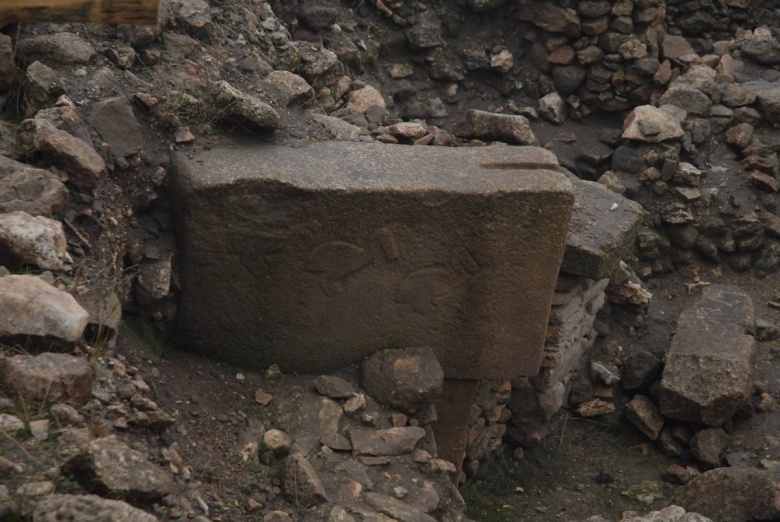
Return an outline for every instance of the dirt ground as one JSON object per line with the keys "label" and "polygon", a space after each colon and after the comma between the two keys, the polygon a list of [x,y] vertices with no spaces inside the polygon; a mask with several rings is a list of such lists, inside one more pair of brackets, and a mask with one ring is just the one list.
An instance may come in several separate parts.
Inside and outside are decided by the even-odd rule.
{"label": "dirt ground", "polygon": [[[673,503],[676,486],[664,483],[662,496],[647,505],[623,494],[627,489],[647,481],[660,481],[662,469],[674,463],[693,464],[689,456],[674,459],[665,457],[640,432],[622,420],[621,410],[628,397],[617,397],[617,413],[588,420],[562,409],[553,434],[537,447],[526,449],[523,460],[512,459],[513,448],[507,448],[503,457],[481,467],[479,476],[461,487],[471,517],[480,522],[506,522],[522,520],[583,520],[598,514],[615,521],[626,511],[647,512]],[[254,520],[262,517],[247,510],[248,498],[262,499],[267,507],[281,506],[275,465],[245,465],[238,456],[235,442],[239,426],[248,418],[261,419],[268,426],[285,428],[277,406],[310,386],[311,376],[288,376],[270,383],[260,374],[241,370],[189,354],[161,344],[130,320],[123,334],[117,351],[126,355],[131,364],[144,368],[147,375],[160,373],[154,384],[158,404],[181,419],[171,434],[184,460],[193,467],[193,477],[201,482],[205,501],[218,508],[213,520]],[[628,322],[612,325],[611,336],[618,338],[625,353],[648,349],[658,354],[667,351],[679,312],[694,304],[701,291],[687,292],[685,279],[672,275],[653,280],[649,285],[655,296],[635,337],[628,336]],[[745,454],[741,459],[749,466],[758,466],[760,458],[780,462],[780,412],[757,413],[728,427],[733,438],[728,452]],[[780,289],[780,276],[762,279],[704,267],[700,273],[700,280],[714,284],[736,284],[752,296],[757,317],[780,323],[780,311],[766,305]],[[756,391],[780,396],[780,358],[773,358],[770,349],[778,343],[766,342],[761,344],[755,384]],[[259,405],[253,397],[259,387],[276,397],[266,408]]]}

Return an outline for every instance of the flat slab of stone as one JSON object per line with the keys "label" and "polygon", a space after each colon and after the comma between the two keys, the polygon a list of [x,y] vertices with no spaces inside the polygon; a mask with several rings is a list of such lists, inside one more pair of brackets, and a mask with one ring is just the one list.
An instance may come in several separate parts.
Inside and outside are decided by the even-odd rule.
{"label": "flat slab of stone", "polygon": [[622,257],[635,240],[641,221],[643,210],[641,205],[618,194],[598,183],[580,180],[574,181],[575,193],[575,204],[571,220],[564,258],[561,268],[562,272],[598,280],[609,277]]}
{"label": "flat slab of stone", "polygon": [[326,373],[388,346],[428,346],[434,350],[448,377],[466,379],[496,378],[534,374],[538,371],[554,286],[562,256],[573,198],[571,183],[559,169],[554,154],[536,147],[502,147],[446,148],[331,142],[299,149],[257,144],[210,150],[192,158],[177,155],[175,183],[181,256],[181,294],[178,330],[186,348],[244,366],[266,367],[275,362],[286,371]]}
{"label": "flat slab of stone", "polygon": [[727,285],[714,285],[704,289],[702,298],[691,308],[680,314],[676,332],[667,359],[661,382],[660,409],[663,416],[687,422],[695,422],[715,426],[723,425],[749,398],[752,390],[757,352],[757,344],[751,333],[755,324],[753,303],[749,296],[739,288]]}

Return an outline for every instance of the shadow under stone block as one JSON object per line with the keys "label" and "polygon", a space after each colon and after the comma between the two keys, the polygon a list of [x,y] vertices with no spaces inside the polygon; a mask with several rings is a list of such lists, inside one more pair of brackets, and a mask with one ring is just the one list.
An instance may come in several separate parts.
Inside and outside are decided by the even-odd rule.
{"label": "shadow under stone block", "polygon": [[549,151],[533,147],[497,147],[449,148],[330,142],[298,149],[257,144],[209,150],[192,157],[177,155],[175,182],[179,242],[180,300],[177,329],[185,348],[240,365],[261,368],[277,362],[287,372],[325,373],[355,362],[380,348],[429,345],[436,353],[449,379],[478,379],[534,375],[538,372],[553,291],[563,254],[573,201],[572,186]]}

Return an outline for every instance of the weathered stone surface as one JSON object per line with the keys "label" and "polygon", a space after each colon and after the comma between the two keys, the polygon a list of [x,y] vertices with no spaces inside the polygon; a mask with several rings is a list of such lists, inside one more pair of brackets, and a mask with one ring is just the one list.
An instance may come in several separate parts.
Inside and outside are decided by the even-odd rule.
{"label": "weathered stone surface", "polygon": [[367,492],[365,495],[366,502],[378,511],[393,518],[401,522],[434,522],[437,520],[429,515],[424,513],[404,502],[395,498],[372,492]]}
{"label": "weathered stone surface", "polygon": [[266,76],[260,84],[260,87],[283,106],[288,107],[302,104],[314,98],[314,90],[305,79],[298,75],[287,71],[273,71]]}
{"label": "weathered stone surface", "polygon": [[93,495],[75,495],[53,494],[44,497],[35,503],[35,508],[32,515],[34,522],[59,522],[63,521],[84,522],[90,521],[99,522],[158,522],[158,518],[139,509],[133,507],[122,501],[106,499]]}
{"label": "weathered stone surface", "polygon": [[650,386],[661,374],[663,367],[663,362],[649,351],[642,351],[629,356],[623,363],[621,370],[621,377],[623,388],[627,390],[641,390]]}
{"label": "weathered stone surface", "polygon": [[706,472],[692,480],[676,497],[675,502],[688,510],[703,514],[716,522],[724,522],[758,520],[780,520],[780,503],[777,498],[780,493],[780,472],[763,471],[751,468],[735,468],[720,468]]}
{"label": "weathered stone surface", "polygon": [[218,118],[222,120],[233,121],[264,132],[273,131],[281,126],[281,119],[277,112],[268,104],[235,88],[225,81],[211,83],[210,90],[213,102],[216,106]]}
{"label": "weathered stone surface", "polygon": [[34,217],[24,212],[19,211],[0,215],[0,263],[8,267],[18,267],[24,265],[35,265],[44,270],[62,270],[71,259],[67,252],[67,241],[62,224],[58,221],[40,216]]}
{"label": "weathered stone surface", "polygon": [[775,82],[759,81],[750,81],[742,84],[743,87],[756,94],[761,111],[769,121],[775,123],[780,122],[780,85]]}
{"label": "weathered stone surface", "polygon": [[[621,518],[620,522],[713,522],[711,519],[694,512],[687,512],[682,507],[673,505],[664,508],[658,511],[653,511],[643,516],[635,515],[630,511]],[[597,520],[589,519],[595,522],[601,522]]]}
{"label": "weathered stone surface", "polygon": [[68,190],[55,174],[46,170],[35,168],[0,155],[0,212],[7,212],[22,211],[34,216],[56,217],[62,213],[68,203]]}
{"label": "weathered stone surface", "polygon": [[169,472],[149,462],[144,454],[131,448],[113,436],[92,440],[74,457],[63,465],[64,473],[72,473],[84,485],[116,498],[154,500],[168,495],[173,490],[173,477]]}
{"label": "weathered stone surface", "polygon": [[311,118],[324,127],[331,134],[333,138],[339,141],[356,141],[364,131],[359,127],[336,117],[313,113]]}
{"label": "weathered stone surface", "polygon": [[277,429],[271,429],[264,433],[263,438],[263,443],[274,455],[286,455],[290,451],[293,442],[291,437],[284,431]]}
{"label": "weathered stone surface", "polygon": [[371,355],[362,364],[362,384],[369,394],[381,403],[387,404],[408,412],[414,412],[420,407],[433,402],[441,393],[444,380],[444,373],[435,353],[429,348],[410,348],[401,350],[384,350]]}
{"label": "weathered stone surface", "polygon": [[636,395],[630,402],[626,404],[626,418],[649,438],[653,441],[657,439],[663,427],[663,418],[654,403],[647,397],[640,395]]}
{"label": "weathered stone surface", "polygon": [[[286,370],[325,373],[355,362],[386,345],[389,339],[411,346],[431,346],[449,378],[472,379],[537,374],[571,200],[570,185],[550,152],[530,147],[482,147],[478,148],[406,147],[329,142],[301,149],[263,146],[216,149],[192,159],[178,156],[176,182],[182,256],[182,286],[178,319],[188,347],[245,365],[279,364]],[[531,295],[538,306],[527,306]],[[215,306],[226,313],[213,315]],[[501,324],[500,330],[487,326]]]}
{"label": "weathered stone surface", "polygon": [[28,114],[34,114],[40,109],[53,102],[56,98],[65,93],[65,91],[61,77],[54,70],[40,62],[36,61],[29,66],[25,72],[23,87],[27,106]]}
{"label": "weathered stone surface", "polygon": [[190,30],[197,31],[201,30],[207,26],[211,21],[210,6],[206,0],[171,0],[170,5],[171,9],[176,18],[186,25]]}
{"label": "weathered stone surface", "polygon": [[68,342],[75,342],[80,338],[87,324],[89,315],[76,301],[72,296],[55,288],[36,277],[27,275],[11,275],[0,278],[0,334],[13,337],[30,336],[59,339]]}
{"label": "weathered stone surface", "polygon": [[756,37],[748,39],[742,42],[741,50],[743,55],[747,58],[757,63],[768,65],[776,65],[780,64],[780,42],[775,38],[770,35],[765,37]]}
{"label": "weathered stone surface", "polygon": [[726,432],[720,428],[710,428],[701,430],[694,435],[690,440],[690,446],[692,454],[702,465],[708,469],[716,468],[721,466],[722,457],[730,438]]}
{"label": "weathered stone surface", "polygon": [[624,122],[622,138],[651,143],[657,143],[671,139],[677,139],[683,136],[684,132],[678,121],[668,113],[660,109],[650,105],[643,105],[635,108],[629,115]]}
{"label": "weathered stone surface", "polygon": [[570,37],[576,38],[580,36],[580,20],[576,10],[560,7],[550,2],[534,0],[535,1],[525,2],[518,11],[518,15],[521,20],[530,22],[540,28],[553,33],[562,33]]}
{"label": "weathered stone surface", "polygon": [[546,119],[554,123],[560,124],[564,123],[567,117],[567,111],[566,104],[562,97],[556,91],[543,97],[539,101],[539,113]]}
{"label": "weathered stone surface", "polygon": [[115,157],[120,159],[137,154],[142,151],[143,143],[140,126],[133,112],[130,102],[124,96],[120,96],[99,101],[94,107],[89,121],[98,132],[103,140],[109,147],[111,153]]}
{"label": "weathered stone surface", "polygon": [[37,356],[25,355],[17,355],[0,361],[0,381],[8,391],[24,400],[47,405],[62,403],[81,405],[88,401],[91,395],[93,374],[90,364],[86,359],[65,354],[47,352]]}
{"label": "weathered stone surface", "polygon": [[73,136],[67,132],[58,129],[48,121],[39,119],[29,119],[22,122],[19,127],[19,142],[26,151],[38,153],[68,173],[71,183],[80,188],[93,189],[106,170],[105,162],[89,144]]}
{"label": "weathered stone surface", "polygon": [[691,308],[680,315],[676,332],[667,359],[661,383],[660,410],[665,416],[688,422],[697,422],[717,427],[727,420],[748,400],[752,387],[758,346],[750,333],[754,330],[754,316],[753,303],[749,296],[738,288],[725,285],[714,285],[704,289],[702,298]]}
{"label": "weathered stone surface", "polygon": [[65,32],[57,32],[59,33],[40,35],[22,39],[16,43],[17,56],[28,61],[32,56],[45,56],[47,60],[51,60],[66,63],[89,63],[96,54],[96,50],[85,40],[76,34]]}
{"label": "weathered stone surface", "polygon": [[472,138],[492,140],[515,144],[528,145],[532,144],[537,140],[525,116],[494,113],[472,109],[467,112],[466,119],[460,121],[454,126],[453,131],[456,136],[464,138]]}
{"label": "weathered stone surface", "polygon": [[684,83],[676,83],[672,84],[659,101],[659,105],[665,105],[670,104],[682,108],[690,114],[700,116],[708,116],[712,103],[708,96],[695,86]]}
{"label": "weathered stone surface", "polygon": [[425,436],[425,429],[418,427],[401,427],[376,430],[368,430],[352,429],[349,434],[354,453],[358,455],[379,456],[393,456],[411,453],[418,441]]}
{"label": "weathered stone surface", "polygon": [[323,484],[314,468],[303,455],[295,454],[285,458],[283,476],[283,490],[288,499],[296,505],[300,505],[308,507],[323,503],[328,501],[328,497]]}
{"label": "weathered stone surface", "polygon": [[334,399],[347,399],[354,395],[355,391],[353,387],[349,382],[342,378],[334,376],[319,376],[314,381],[314,385],[319,394]]}
{"label": "weathered stone surface", "polygon": [[564,258],[561,268],[562,272],[598,280],[610,276],[620,259],[634,242],[640,224],[643,211],[640,205],[619,195],[598,183],[586,181],[575,181],[575,209],[572,215]]}

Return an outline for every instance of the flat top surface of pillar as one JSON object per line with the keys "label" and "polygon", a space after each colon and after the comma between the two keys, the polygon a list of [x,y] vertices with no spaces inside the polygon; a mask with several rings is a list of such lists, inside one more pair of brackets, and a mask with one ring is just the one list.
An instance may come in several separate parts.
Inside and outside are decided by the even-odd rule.
{"label": "flat top surface of pillar", "polygon": [[[570,191],[571,184],[563,173],[557,172],[558,162],[553,153],[538,147],[514,147],[502,146],[447,148],[443,147],[423,147],[343,142],[320,142],[304,148],[293,148],[261,144],[241,145],[234,147],[216,148],[199,154],[193,159],[197,164],[188,173],[193,188],[207,188],[243,180],[262,179],[288,183],[301,188],[322,189],[409,191],[428,190],[469,193],[488,193],[510,191]],[[552,172],[543,176],[538,174],[539,169]],[[178,159],[190,163],[180,154]]]}
{"label": "flat top surface of pillar", "polygon": [[507,378],[538,373],[552,298],[574,198],[571,183],[547,150],[531,147],[489,147],[455,148],[328,142],[297,149],[258,144],[205,151],[192,158],[176,155],[174,182],[181,287],[177,328],[184,346],[244,366],[280,365],[285,372],[325,373],[356,362],[376,350],[392,347],[426,346],[434,349],[447,377],[462,379]]}

